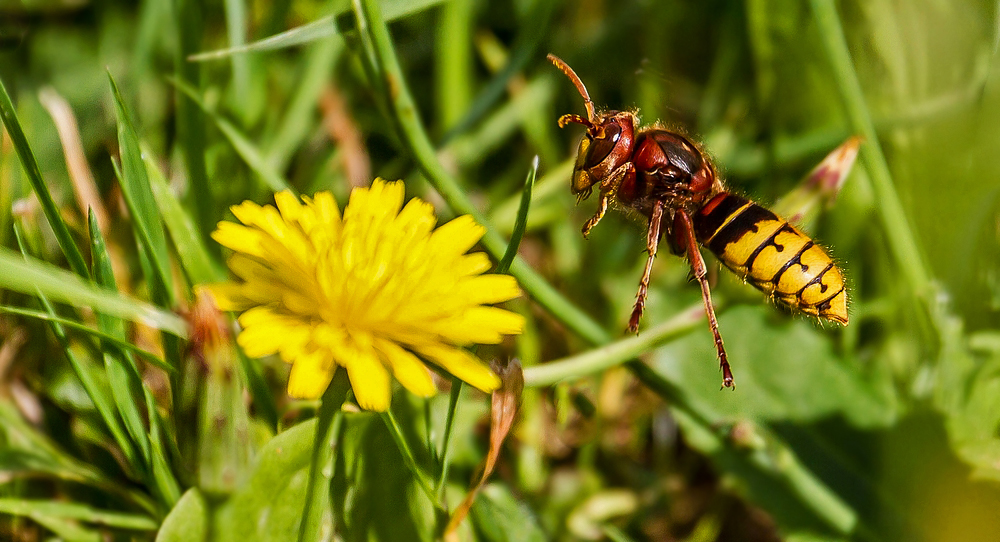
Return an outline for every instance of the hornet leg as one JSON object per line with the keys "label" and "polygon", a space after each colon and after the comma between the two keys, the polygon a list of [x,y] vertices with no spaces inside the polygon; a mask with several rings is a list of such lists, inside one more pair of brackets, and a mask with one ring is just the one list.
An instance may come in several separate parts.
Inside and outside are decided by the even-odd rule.
{"label": "hornet leg", "polygon": [[654,204],[651,214],[647,234],[647,248],[648,256],[645,268],[640,283],[635,304],[629,321],[628,332],[637,333],[639,324],[644,308],[653,262],[656,255],[661,232],[661,225],[665,203],[661,200],[657,200]]}
{"label": "hornet leg", "polygon": [[707,277],[707,269],[696,240],[692,218],[682,209],[675,214],[674,229],[674,234],[684,247],[694,275],[700,285],[706,313],[710,328],[713,334],[720,363],[720,368],[723,374],[723,387],[734,388],[733,378],[719,329]]}

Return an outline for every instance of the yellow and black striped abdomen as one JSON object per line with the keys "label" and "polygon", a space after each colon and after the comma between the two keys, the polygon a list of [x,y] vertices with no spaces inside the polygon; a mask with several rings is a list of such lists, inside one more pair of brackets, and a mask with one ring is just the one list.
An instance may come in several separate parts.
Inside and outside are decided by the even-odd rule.
{"label": "yellow and black striped abdomen", "polygon": [[709,248],[728,268],[753,285],[793,309],[815,316],[832,320],[845,325],[848,323],[847,296],[843,275],[825,250],[807,236],[767,209],[744,198],[727,193],[719,193],[697,212],[694,219],[697,240]]}

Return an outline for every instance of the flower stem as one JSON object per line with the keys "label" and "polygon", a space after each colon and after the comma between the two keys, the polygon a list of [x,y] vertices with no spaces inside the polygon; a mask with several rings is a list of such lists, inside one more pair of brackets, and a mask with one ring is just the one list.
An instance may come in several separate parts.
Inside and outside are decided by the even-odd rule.
{"label": "flower stem", "polygon": [[435,493],[425,475],[418,465],[416,459],[407,443],[400,427],[390,409],[380,414],[383,421],[393,437],[406,465],[412,473],[421,489],[427,496],[435,507],[440,510],[442,508],[440,503],[435,496]]}
{"label": "flower stem", "polygon": [[438,501],[441,501],[449,470],[451,457],[450,450],[450,440],[452,432],[456,410],[462,387],[462,380],[453,377],[451,389],[449,397],[449,403],[445,425],[445,432],[443,438],[441,456],[442,459],[440,475],[434,493]]}
{"label": "flower stem", "polygon": [[332,476],[333,460],[336,430],[336,423],[340,418],[339,413],[350,386],[346,369],[338,368],[335,373],[333,379],[322,398],[317,418],[317,423],[307,485],[307,490],[298,537],[299,542],[312,542],[320,538],[324,516],[330,506],[329,493],[330,480]]}

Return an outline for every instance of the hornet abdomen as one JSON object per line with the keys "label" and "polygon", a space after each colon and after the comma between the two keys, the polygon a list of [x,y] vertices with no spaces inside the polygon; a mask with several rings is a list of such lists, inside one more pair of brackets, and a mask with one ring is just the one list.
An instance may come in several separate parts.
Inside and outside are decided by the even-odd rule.
{"label": "hornet abdomen", "polygon": [[697,240],[711,250],[724,265],[754,286],[790,308],[846,325],[848,321],[847,306],[847,293],[842,273],[824,249],[807,236],[769,210],[740,196],[723,192],[716,195],[697,212],[693,218]]}

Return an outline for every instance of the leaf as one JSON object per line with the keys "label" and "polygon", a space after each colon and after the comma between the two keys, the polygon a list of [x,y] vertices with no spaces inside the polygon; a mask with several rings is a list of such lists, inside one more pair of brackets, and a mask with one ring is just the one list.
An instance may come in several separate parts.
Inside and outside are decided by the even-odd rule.
{"label": "leaf", "polygon": [[[344,415],[344,429],[340,435],[331,493],[338,534],[347,542],[377,541],[430,541],[435,539],[434,534],[438,519],[433,505],[415,479],[387,426],[376,416],[370,413]],[[413,435],[417,420],[414,407],[403,398],[402,394],[397,394],[392,401],[393,411],[400,416],[400,424],[409,442],[419,440]],[[420,456],[421,463],[426,456]]]}
{"label": "leaf", "polygon": [[683,382],[691,397],[706,412],[720,419],[788,420],[802,422],[841,413],[858,427],[886,426],[896,418],[896,408],[891,394],[879,385],[890,377],[879,372],[865,376],[865,370],[854,362],[838,358],[829,339],[810,322],[803,319],[781,320],[769,313],[774,308],[742,306],[727,310],[718,320],[733,369],[736,387],[734,391],[719,392],[720,375],[713,342],[705,328],[658,350],[652,368],[671,382]]}
{"label": "leaf", "polygon": [[217,513],[215,532],[220,542],[245,542],[279,540],[290,540],[298,530],[307,493],[310,459],[312,455],[316,423],[314,419],[296,425],[270,440],[258,454],[255,465],[245,484],[236,491]]}
{"label": "leaf", "polygon": [[156,542],[207,542],[209,523],[208,510],[204,499],[197,488],[190,488],[180,499],[164,520],[156,537]]}
{"label": "leaf", "polygon": [[471,515],[474,525],[482,540],[501,542],[512,540],[529,542],[551,540],[552,538],[543,531],[537,519],[526,505],[518,500],[504,484],[491,484],[484,487],[481,496],[472,508]]}

